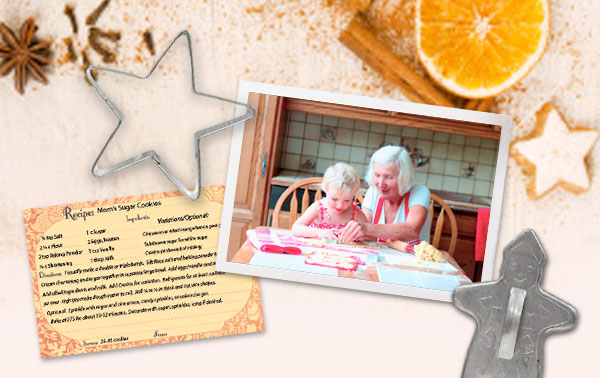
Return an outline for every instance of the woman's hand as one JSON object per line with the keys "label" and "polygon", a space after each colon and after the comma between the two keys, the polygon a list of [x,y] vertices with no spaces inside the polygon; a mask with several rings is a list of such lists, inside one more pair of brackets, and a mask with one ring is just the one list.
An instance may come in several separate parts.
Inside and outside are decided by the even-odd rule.
{"label": "woman's hand", "polygon": [[366,230],[369,224],[365,223],[360,223],[352,220],[347,223],[340,236],[340,241],[345,244],[350,243],[356,240],[362,240],[366,235]]}

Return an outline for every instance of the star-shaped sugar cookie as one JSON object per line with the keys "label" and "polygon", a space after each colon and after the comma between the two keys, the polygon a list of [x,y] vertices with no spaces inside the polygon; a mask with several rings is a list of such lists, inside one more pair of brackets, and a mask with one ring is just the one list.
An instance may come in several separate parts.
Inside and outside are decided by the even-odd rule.
{"label": "star-shaped sugar cookie", "polygon": [[556,187],[561,186],[565,189],[575,193],[585,192],[589,189],[590,183],[586,159],[598,137],[598,131],[583,127],[569,127],[560,113],[551,103],[547,103],[536,113],[536,127],[532,134],[511,144],[510,154],[531,178],[527,188],[527,193],[531,199],[536,200],[542,197]]}

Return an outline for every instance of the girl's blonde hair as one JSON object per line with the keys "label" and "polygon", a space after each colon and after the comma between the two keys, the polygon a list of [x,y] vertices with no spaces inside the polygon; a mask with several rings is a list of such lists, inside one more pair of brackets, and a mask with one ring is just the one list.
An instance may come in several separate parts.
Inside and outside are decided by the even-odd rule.
{"label": "girl's blonde hair", "polygon": [[339,162],[327,168],[324,174],[321,186],[324,191],[335,190],[350,194],[356,193],[360,187],[360,179],[356,170],[351,166],[345,163]]}
{"label": "girl's blonde hair", "polygon": [[370,160],[367,172],[365,176],[365,181],[372,187],[374,180],[374,164],[391,165],[395,167],[397,171],[398,190],[400,195],[403,195],[411,189],[414,184],[414,168],[408,151],[403,146],[385,146],[374,152]]}

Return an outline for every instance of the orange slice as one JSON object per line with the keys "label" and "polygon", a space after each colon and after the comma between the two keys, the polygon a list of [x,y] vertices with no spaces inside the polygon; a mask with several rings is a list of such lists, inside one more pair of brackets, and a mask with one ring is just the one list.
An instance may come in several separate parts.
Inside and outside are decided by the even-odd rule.
{"label": "orange slice", "polygon": [[419,58],[431,77],[450,92],[466,98],[484,98],[496,95],[512,86],[525,76],[535,65],[543,53],[548,40],[550,17],[547,0],[417,0],[416,9],[416,41]]}

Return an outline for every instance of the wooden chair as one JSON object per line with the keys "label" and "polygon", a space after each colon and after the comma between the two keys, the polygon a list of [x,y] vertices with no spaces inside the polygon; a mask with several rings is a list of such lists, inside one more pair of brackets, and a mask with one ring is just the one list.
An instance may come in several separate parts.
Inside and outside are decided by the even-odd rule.
{"label": "wooden chair", "polygon": [[457,237],[458,229],[455,215],[452,210],[443,199],[431,192],[430,217],[432,226],[433,224],[433,213],[434,215],[433,207],[436,202],[441,208],[441,209],[436,221],[436,225],[431,237],[431,243],[434,247],[439,249],[442,232],[445,221],[446,215],[450,221],[451,231],[451,240],[447,252],[452,256],[453,256],[457,241]]}
{"label": "wooden chair", "polygon": [[[309,188],[316,191],[314,201],[317,201],[323,198],[322,190],[320,185],[323,181],[323,177],[314,177],[312,178],[307,178],[297,182],[287,188],[279,198],[274,208],[272,219],[272,227],[276,228],[280,227],[280,223],[281,209],[284,202],[291,194],[292,196],[290,203],[290,226],[298,219],[298,201],[296,191],[301,188],[305,189],[301,201],[301,215],[305,212],[310,205]],[[358,200],[362,205],[363,198],[361,195],[356,196]]]}

